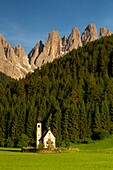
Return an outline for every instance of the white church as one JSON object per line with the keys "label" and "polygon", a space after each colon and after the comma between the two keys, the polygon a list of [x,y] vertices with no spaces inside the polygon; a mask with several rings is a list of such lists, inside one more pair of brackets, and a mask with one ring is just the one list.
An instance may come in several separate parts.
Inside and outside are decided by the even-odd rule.
{"label": "white church", "polygon": [[42,133],[42,125],[40,117],[38,117],[37,121],[36,136],[36,148],[38,148],[39,144],[44,144],[44,148],[48,148],[48,145],[51,145],[54,149],[56,146],[55,137],[52,133],[49,127],[48,131],[43,134]]}

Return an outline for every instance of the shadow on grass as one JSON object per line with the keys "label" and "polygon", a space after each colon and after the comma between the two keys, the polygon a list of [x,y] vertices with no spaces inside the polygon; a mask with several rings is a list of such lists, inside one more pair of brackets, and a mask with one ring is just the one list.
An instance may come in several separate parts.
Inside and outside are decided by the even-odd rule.
{"label": "shadow on grass", "polygon": [[0,148],[0,152],[22,152],[22,150],[21,149],[17,149],[9,148],[10,149],[6,148]]}

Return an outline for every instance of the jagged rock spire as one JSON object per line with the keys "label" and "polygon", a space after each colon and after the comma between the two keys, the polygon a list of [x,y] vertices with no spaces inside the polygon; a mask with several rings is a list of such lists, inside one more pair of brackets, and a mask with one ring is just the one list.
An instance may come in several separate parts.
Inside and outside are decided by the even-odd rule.
{"label": "jagged rock spire", "polygon": [[22,46],[12,47],[1,34],[0,37],[0,71],[13,78],[17,79],[25,77],[26,74],[31,71],[31,66],[29,65],[28,58],[25,54],[24,52],[24,48]]}
{"label": "jagged rock spire", "polygon": [[74,27],[72,30],[72,32],[68,38],[67,45],[67,50],[71,51],[72,49],[76,49],[81,46],[82,46],[81,38],[80,37],[80,33],[77,27]]}
{"label": "jagged rock spire", "polygon": [[102,27],[104,28],[100,28],[100,37],[111,36],[112,34],[112,32],[111,31],[106,29],[107,28]]}
{"label": "jagged rock spire", "polygon": [[[63,36],[65,37],[61,38],[58,31],[54,30],[50,32],[46,41],[44,45],[41,40],[36,46],[32,49],[28,55],[28,56],[25,55],[24,48],[20,45],[13,47],[8,43],[4,37],[0,34],[0,71],[13,78],[17,79],[25,77],[29,72],[33,72],[37,67],[41,68],[42,65],[51,62],[55,59],[60,57],[72,50],[84,45],[88,42],[97,40],[98,39],[98,35],[97,30],[95,24],[89,24],[86,28],[85,30],[80,37],[80,33],[77,27],[74,27],[69,37]],[[100,37],[109,36],[113,33],[111,31],[106,29],[107,28],[100,28]]]}
{"label": "jagged rock spire", "polygon": [[86,28],[81,37],[82,43],[84,45],[88,42],[93,41],[97,39],[98,39],[98,35],[97,30],[95,24],[89,24]]}

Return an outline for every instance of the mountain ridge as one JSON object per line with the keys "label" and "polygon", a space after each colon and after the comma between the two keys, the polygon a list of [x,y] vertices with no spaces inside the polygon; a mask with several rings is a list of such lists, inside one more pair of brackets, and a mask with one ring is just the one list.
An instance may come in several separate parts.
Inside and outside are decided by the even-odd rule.
{"label": "mountain ridge", "polygon": [[[62,39],[60,36],[59,32],[55,30],[52,30],[49,34],[47,39],[46,40],[45,44],[43,44],[41,40],[37,43],[35,47],[34,46],[30,52],[29,53],[27,57],[25,54],[24,49],[21,45],[15,46],[17,47],[12,47],[0,33],[0,71],[13,78],[16,79],[24,78],[29,72],[33,72],[36,68],[40,67],[45,64],[51,62],[56,58],[58,58],[66,54],[72,50],[83,46],[89,42],[94,41],[99,38],[98,35],[97,29],[95,24],[89,24],[86,28],[84,32],[80,35],[80,30],[76,27],[73,28],[71,33],[66,39],[65,35]],[[100,34],[99,32],[100,37],[108,36],[112,35],[112,31],[105,29],[107,28],[100,28]]]}

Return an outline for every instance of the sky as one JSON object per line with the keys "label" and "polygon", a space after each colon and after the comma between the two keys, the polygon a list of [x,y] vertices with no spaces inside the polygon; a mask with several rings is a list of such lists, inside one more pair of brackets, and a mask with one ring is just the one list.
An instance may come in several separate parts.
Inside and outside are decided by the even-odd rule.
{"label": "sky", "polygon": [[0,32],[12,46],[20,45],[21,44],[24,48],[27,55],[33,47],[41,40],[42,40],[44,44],[46,39],[47,39],[48,35],[51,30],[57,30],[62,38],[65,34],[68,37],[73,27],[78,27],[78,30],[79,28],[81,35],[85,29],[88,25],[92,23],[96,25],[98,32],[99,32],[100,27],[105,27],[110,30],[113,31],[113,0],[0,0]]}

